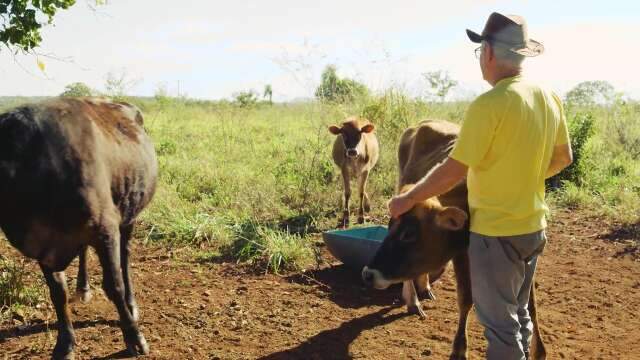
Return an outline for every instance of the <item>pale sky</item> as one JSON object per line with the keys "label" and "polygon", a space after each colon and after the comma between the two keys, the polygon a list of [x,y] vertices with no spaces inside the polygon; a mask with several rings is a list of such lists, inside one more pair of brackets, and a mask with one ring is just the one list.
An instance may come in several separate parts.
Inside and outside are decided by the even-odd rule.
{"label": "pale sky", "polygon": [[63,60],[40,56],[46,67],[44,74],[39,70],[34,56],[14,56],[3,48],[0,52],[0,96],[58,95],[67,84],[80,81],[103,91],[107,72],[125,72],[129,78],[138,80],[130,95],[152,95],[163,83],[174,96],[178,90],[189,97],[211,99],[230,98],[234,92],[251,89],[261,92],[265,84],[272,84],[276,102],[312,96],[323,68],[328,64],[336,64],[340,75],[355,78],[376,91],[398,86],[412,95],[420,95],[427,87],[420,74],[428,71],[445,70],[460,83],[455,90],[455,97],[467,97],[490,88],[483,80],[473,51],[476,46],[467,39],[464,29],[470,28],[480,32],[491,11],[524,16],[528,21],[530,36],[544,44],[546,51],[542,56],[525,61],[526,77],[562,94],[581,81],[605,80],[632,97],[640,100],[640,1],[571,1],[549,0],[524,1],[452,0],[447,1],[309,0],[227,1],[110,0],[95,11],[86,5],[93,0],[80,0],[71,10],[61,12],[55,19],[55,25],[44,29],[42,46],[38,51]]}

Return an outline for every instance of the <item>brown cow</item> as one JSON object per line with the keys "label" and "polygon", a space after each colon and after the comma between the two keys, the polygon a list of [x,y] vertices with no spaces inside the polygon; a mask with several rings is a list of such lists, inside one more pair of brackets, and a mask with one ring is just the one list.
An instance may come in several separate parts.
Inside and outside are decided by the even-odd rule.
{"label": "brown cow", "polygon": [[[457,287],[459,314],[459,324],[453,344],[451,359],[467,359],[467,345],[466,328],[468,314],[472,306],[471,287],[467,249],[469,244],[468,208],[466,183],[462,182],[441,197],[429,199],[417,205],[399,218],[390,221],[388,234],[371,263],[363,269],[362,276],[366,284],[382,290],[393,284],[403,282],[403,297],[411,310],[416,311],[424,318],[413,284],[414,279],[420,278],[425,273],[437,278],[444,270],[449,261],[453,262]],[[400,171],[399,183],[401,192],[408,191],[412,187],[411,183],[416,182],[438,164],[446,159],[454,144],[459,130],[459,126],[443,121],[427,121],[405,131],[401,139],[399,151]],[[535,290],[532,286],[529,304],[529,309],[534,327],[532,350],[533,359],[543,359],[547,356],[539,332],[536,313]]]}
{"label": "brown cow", "polygon": [[351,178],[356,178],[358,181],[358,185],[360,204],[358,214],[358,223],[364,223],[364,213],[370,211],[370,201],[366,191],[367,180],[370,172],[377,162],[379,155],[379,147],[377,139],[374,133],[374,125],[365,119],[354,117],[350,117],[345,120],[340,127],[334,125],[329,127],[329,131],[334,135],[338,135],[334,143],[332,153],[335,164],[340,168],[344,185],[344,192],[343,215],[339,225],[345,227],[349,226],[349,202],[351,193],[350,182]]}
{"label": "brown cow", "polygon": [[[43,103],[21,106],[0,116],[0,226],[10,242],[26,256],[37,260],[44,274],[57,315],[59,329],[53,359],[73,359],[75,337],[67,304],[68,298],[64,271],[72,260],[90,246],[95,249],[103,269],[103,287],[107,296],[116,305],[125,342],[132,355],[147,354],[149,350],[145,339],[138,329],[138,311],[131,284],[129,264],[129,244],[136,217],[149,202],[154,194],[158,168],[153,146],[143,127],[143,119],[139,110],[132,105],[96,99],[58,99]],[[82,259],[80,274],[86,274],[85,263]]]}

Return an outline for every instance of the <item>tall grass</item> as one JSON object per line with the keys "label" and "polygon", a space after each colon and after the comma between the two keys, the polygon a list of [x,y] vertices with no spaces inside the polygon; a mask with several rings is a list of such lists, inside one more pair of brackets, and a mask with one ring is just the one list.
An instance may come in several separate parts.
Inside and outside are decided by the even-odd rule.
{"label": "tall grass", "polygon": [[[240,107],[230,102],[193,101],[188,99],[131,99],[145,112],[145,127],[155,141],[160,167],[160,181],[155,199],[142,216],[137,236],[145,241],[180,246],[206,246],[225,255],[244,260],[261,259],[276,259],[274,265],[267,265],[272,271],[299,266],[310,260],[307,251],[311,237],[335,225],[342,196],[342,180],[331,159],[331,146],[335,138],[326,128],[352,115],[366,116],[375,124],[381,150],[380,158],[370,177],[368,190],[372,203],[372,219],[383,219],[386,214],[384,203],[393,193],[397,176],[397,143],[401,133],[409,126],[428,118],[437,118],[461,123],[468,103],[433,103],[409,98],[400,91],[390,90],[381,95],[361,97],[348,104],[311,102]],[[579,159],[572,172],[550,196],[556,206],[582,207],[624,222],[636,222],[640,216],[640,104],[619,102],[611,106],[570,107],[567,114]],[[238,232],[248,225],[258,230],[248,233]]]}

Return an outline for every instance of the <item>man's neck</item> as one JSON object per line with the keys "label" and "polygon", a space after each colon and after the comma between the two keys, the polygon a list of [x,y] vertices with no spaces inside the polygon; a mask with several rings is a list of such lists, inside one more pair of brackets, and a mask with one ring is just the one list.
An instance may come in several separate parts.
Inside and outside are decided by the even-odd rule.
{"label": "man's neck", "polygon": [[521,69],[516,69],[510,68],[512,69],[503,69],[497,70],[497,71],[494,77],[489,82],[492,86],[493,87],[500,81],[504,79],[516,76],[521,75]]}

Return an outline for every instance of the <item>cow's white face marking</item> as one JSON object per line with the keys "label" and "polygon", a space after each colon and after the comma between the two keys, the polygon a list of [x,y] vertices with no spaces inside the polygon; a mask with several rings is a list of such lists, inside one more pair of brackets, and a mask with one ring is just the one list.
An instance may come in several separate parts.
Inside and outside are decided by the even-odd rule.
{"label": "cow's white face marking", "polygon": [[387,289],[391,285],[402,282],[401,280],[386,279],[383,274],[379,271],[375,269],[369,269],[366,265],[362,271],[362,277],[365,281],[370,283],[374,288],[381,290]]}

